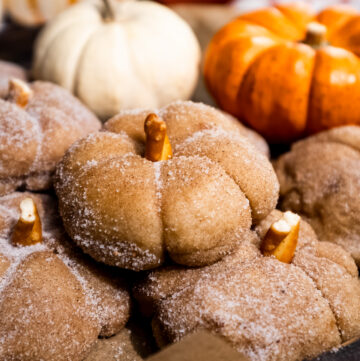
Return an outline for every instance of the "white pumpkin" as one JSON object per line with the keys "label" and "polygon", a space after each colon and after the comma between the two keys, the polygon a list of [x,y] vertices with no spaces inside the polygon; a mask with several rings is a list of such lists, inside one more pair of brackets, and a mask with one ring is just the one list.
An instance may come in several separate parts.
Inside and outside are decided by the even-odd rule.
{"label": "white pumpkin", "polygon": [[200,59],[200,48],[197,40],[189,25],[171,10],[164,6],[151,1],[112,2],[113,19],[107,13],[105,4],[109,1],[98,2],[80,3],[62,13],[45,27],[36,44],[33,68],[33,74],[35,78],[54,82],[73,92],[100,117],[104,119],[117,113],[121,110],[141,107],[156,108],[178,99],[184,100],[190,97],[197,82]]}
{"label": "white pumpkin", "polygon": [[23,25],[28,26],[33,26],[41,24],[47,21],[55,16],[59,13],[64,10],[69,6],[84,0],[6,0],[7,4],[7,10],[10,16],[17,22]]}

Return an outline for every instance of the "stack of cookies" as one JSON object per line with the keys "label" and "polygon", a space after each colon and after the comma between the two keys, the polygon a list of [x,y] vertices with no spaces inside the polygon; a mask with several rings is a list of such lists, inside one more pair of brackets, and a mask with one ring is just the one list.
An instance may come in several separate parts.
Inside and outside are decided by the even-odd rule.
{"label": "stack of cookies", "polygon": [[[266,126],[266,134],[300,140],[277,159],[270,160],[270,149],[265,139],[228,113],[201,103],[185,100],[194,88],[200,55],[196,40],[189,27],[165,7],[147,2],[116,3],[93,1],[76,5],[56,19],[40,36],[36,49],[34,68],[38,78],[49,78],[62,86],[42,80],[29,82],[29,74],[17,65],[0,62],[0,361],[93,361],[106,358],[121,361],[136,361],[201,329],[222,338],[235,350],[254,361],[298,361],[311,358],[360,337],[360,284],[357,267],[360,263],[359,193],[360,129],[357,125],[340,126],[305,138],[307,126],[301,129],[287,119],[298,133],[292,136],[279,122],[272,128],[274,114],[299,117],[301,112],[286,111],[288,92],[274,72],[261,71],[264,82],[258,82],[257,67],[263,60],[249,61],[261,51],[268,52],[286,47],[282,60],[287,59],[287,52],[300,50],[317,60],[326,50],[308,49],[312,44],[289,44],[282,39],[304,35],[305,27],[316,16],[300,5],[281,5],[239,18],[215,35],[207,60],[210,89],[225,109],[251,123],[245,116],[253,109],[251,120]],[[274,94],[266,98],[262,91],[265,81],[276,79]],[[323,14],[319,21],[329,22],[339,14],[336,9]],[[150,42],[141,22],[157,34]],[[297,62],[296,74],[307,74],[308,68]],[[348,23],[356,13],[339,9]],[[354,84],[355,80],[335,73],[334,78]],[[125,49],[123,38],[129,43],[127,57],[115,49]],[[183,41],[174,47],[173,37],[180,32]],[[251,107],[237,107],[245,102],[244,91],[251,101]],[[277,102],[277,85],[287,96]],[[121,24],[126,13],[135,24]],[[238,61],[250,72],[238,71]],[[101,65],[108,58],[113,70]],[[122,73],[127,81],[122,83],[117,80]],[[74,45],[67,47],[75,32]],[[184,61],[174,60],[180,53]],[[290,18],[299,20],[290,26]],[[294,31],[287,35],[286,26]],[[65,57],[56,57],[62,50]]]}

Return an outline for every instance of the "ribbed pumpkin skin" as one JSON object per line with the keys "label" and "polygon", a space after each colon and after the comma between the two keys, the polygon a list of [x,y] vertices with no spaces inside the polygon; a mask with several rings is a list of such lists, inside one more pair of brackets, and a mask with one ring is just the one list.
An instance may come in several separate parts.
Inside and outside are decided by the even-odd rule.
{"label": "ribbed pumpkin skin", "polygon": [[46,25],[37,39],[34,49],[32,74],[34,78],[53,82],[69,90],[102,119],[105,120],[125,109],[148,108],[158,108],[176,100],[190,99],[198,78],[200,61],[200,49],[197,39],[190,26],[172,10],[153,1],[112,1],[113,19],[109,16],[104,3],[99,0],[78,3],[66,10]]}
{"label": "ribbed pumpkin skin", "polygon": [[[356,56],[360,55],[360,13],[348,7],[339,5],[327,8],[317,15],[304,3],[290,3],[262,9],[242,15],[221,29],[212,39],[206,53],[204,68],[204,75],[208,88],[220,107],[234,115],[252,127],[271,142],[287,143],[303,136],[334,127],[349,124],[360,124],[360,59]],[[301,42],[305,37],[307,25],[313,20],[327,26],[327,40],[329,44],[316,49]]]}

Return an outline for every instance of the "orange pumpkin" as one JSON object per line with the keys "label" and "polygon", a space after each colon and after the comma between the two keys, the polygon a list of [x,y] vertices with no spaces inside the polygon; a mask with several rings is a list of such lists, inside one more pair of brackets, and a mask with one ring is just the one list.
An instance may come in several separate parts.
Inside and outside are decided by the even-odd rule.
{"label": "orange pumpkin", "polygon": [[327,8],[317,15],[305,3],[290,3],[262,9],[241,16],[225,26],[214,36],[207,50],[204,67],[205,80],[210,91],[220,106],[248,124],[272,142],[288,142],[322,130],[347,124],[360,124],[360,59],[356,56],[360,55],[360,13],[348,7],[339,5]]}

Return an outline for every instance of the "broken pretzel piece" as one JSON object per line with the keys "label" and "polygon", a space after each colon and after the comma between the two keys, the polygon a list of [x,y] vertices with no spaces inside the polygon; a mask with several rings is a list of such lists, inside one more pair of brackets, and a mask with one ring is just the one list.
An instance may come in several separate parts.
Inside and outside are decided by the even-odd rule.
{"label": "broken pretzel piece", "polygon": [[297,214],[287,211],[283,215],[281,219],[273,223],[263,239],[260,249],[264,256],[275,256],[279,261],[290,264],[294,256],[297,244],[300,225],[300,218]]}
{"label": "broken pretzel piece", "polygon": [[42,241],[42,230],[41,221],[38,213],[37,208],[32,198],[26,198],[21,201],[20,205],[21,213],[20,217],[14,229],[12,236],[12,241],[13,245],[22,246],[28,246],[33,245]]}
{"label": "broken pretzel piece", "polygon": [[19,79],[13,78],[9,80],[9,87],[8,100],[13,102],[17,105],[22,108],[25,108],[28,104],[33,94],[33,92],[31,88],[23,81]]}
{"label": "broken pretzel piece", "polygon": [[160,117],[153,113],[152,113],[147,116],[144,124],[144,128],[146,136],[146,141],[145,158],[153,162],[165,160],[172,158],[172,150],[167,133],[167,129],[166,124]]}

